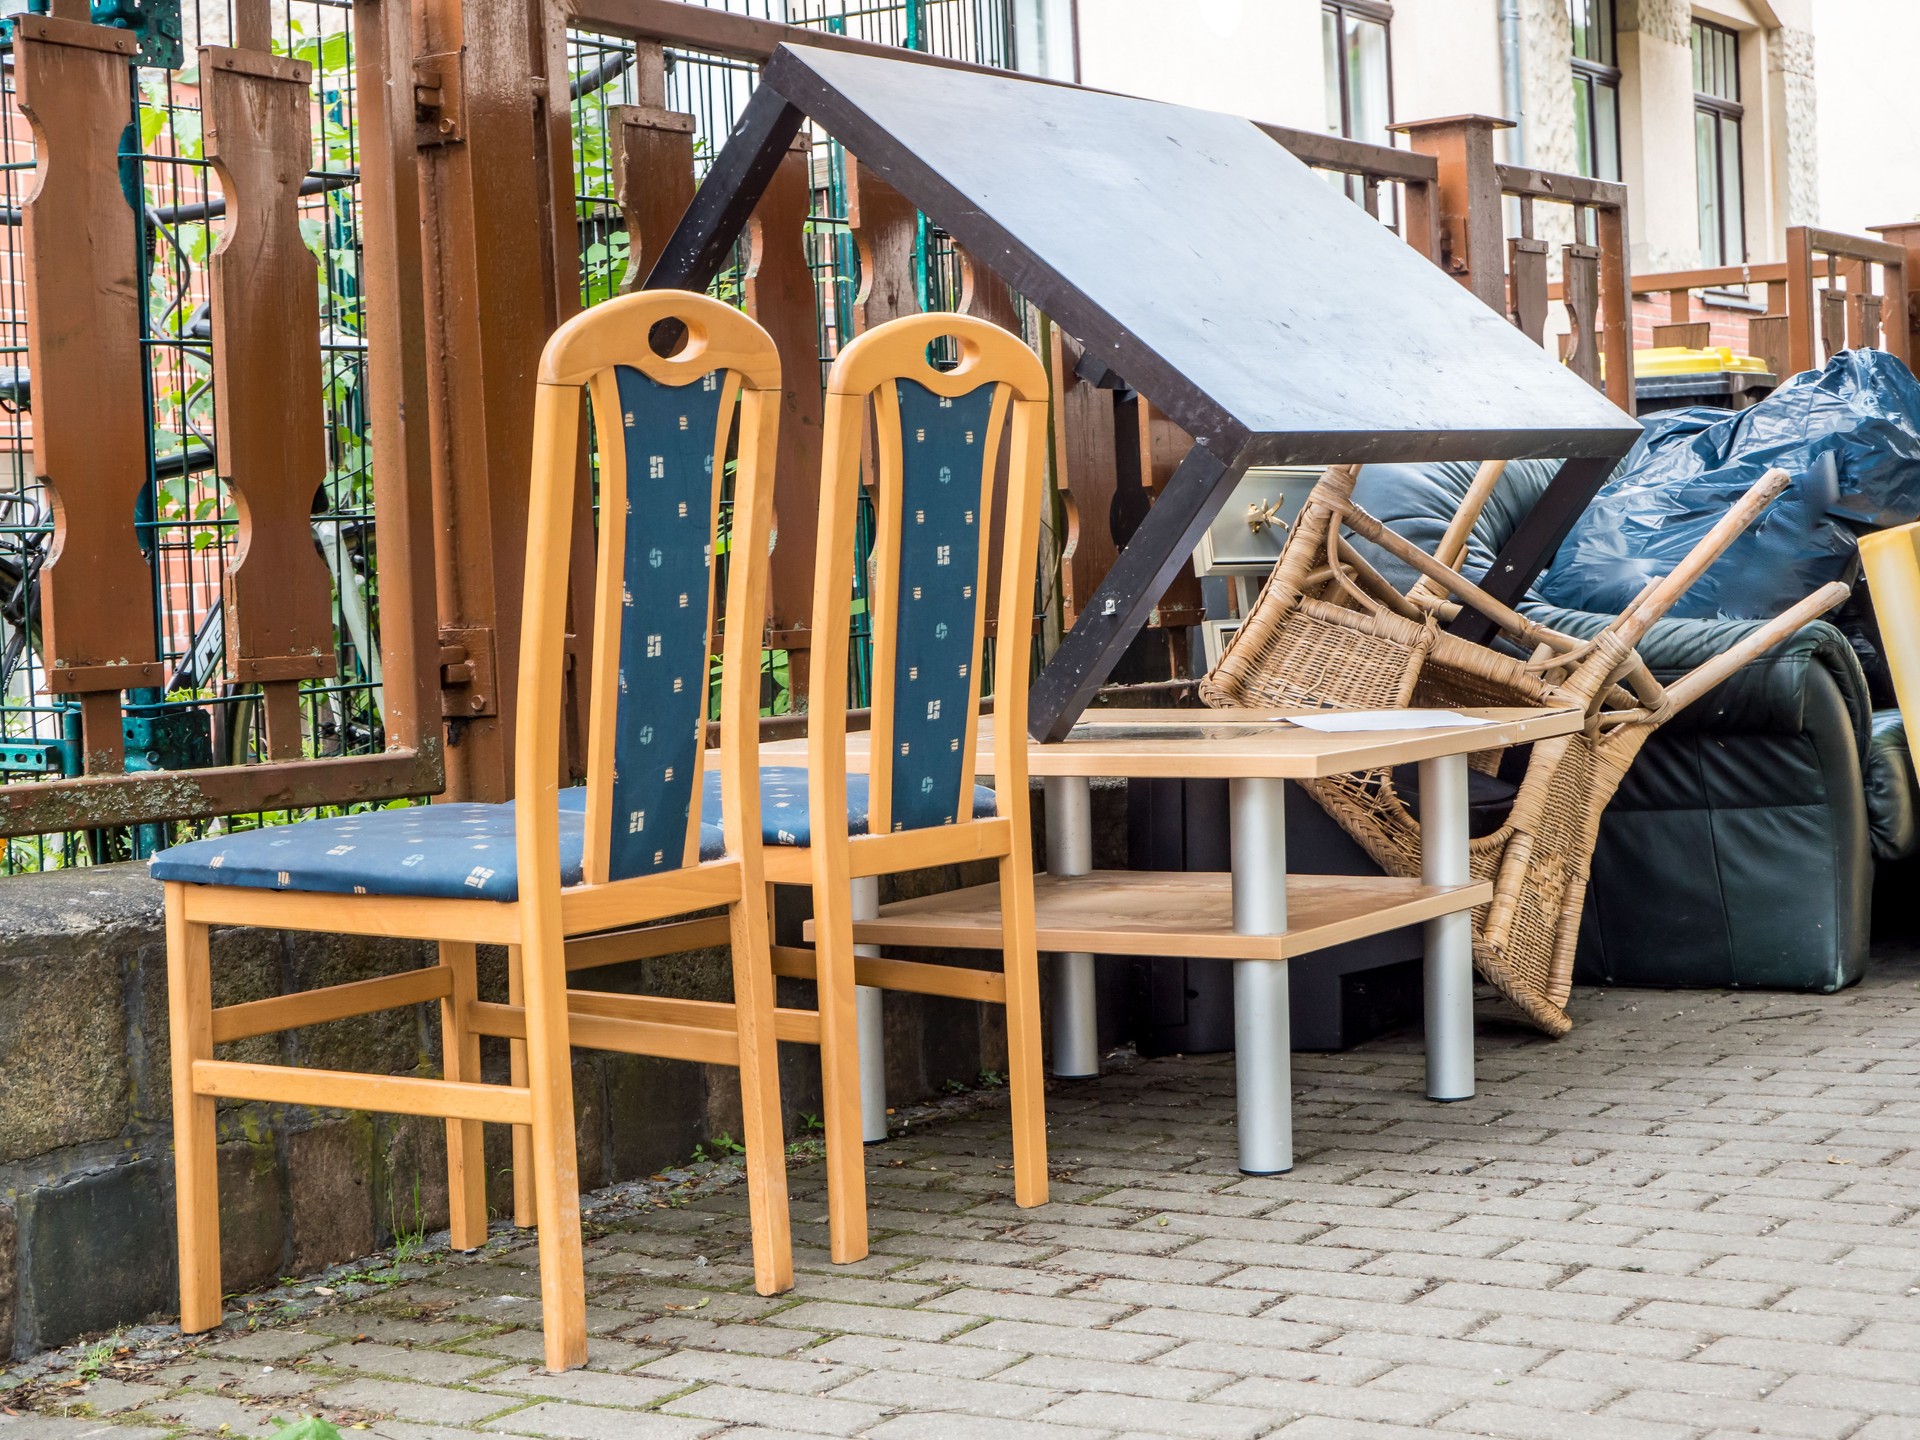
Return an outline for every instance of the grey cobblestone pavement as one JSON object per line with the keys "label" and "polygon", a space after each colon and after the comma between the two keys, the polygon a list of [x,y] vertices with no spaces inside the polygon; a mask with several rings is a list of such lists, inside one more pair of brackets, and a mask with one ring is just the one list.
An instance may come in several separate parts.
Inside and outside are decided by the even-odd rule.
{"label": "grey cobblestone pavement", "polygon": [[0,1440],[268,1434],[278,1421],[318,1412],[353,1434],[424,1440],[491,1434],[619,1440],[865,1436],[879,1440],[1402,1439],[1429,1434],[1588,1440],[1728,1440],[1735,1436],[1886,1440],[1920,1435],[1920,961],[1882,957],[1862,987],[1834,997],[1628,991],[1580,993],[1574,1034],[1550,1043],[1482,1007],[1478,1099],[1442,1108],[1422,1099],[1419,1035],[1405,1033],[1342,1055],[1296,1057],[1298,1168],[1284,1178],[1248,1179],[1234,1171],[1230,1056],[1146,1061],[1050,1093],[1054,1203],[1034,1212],[1012,1206],[1004,1112],[991,1104],[870,1149],[873,1255],[849,1268],[827,1264],[818,1164],[794,1171],[799,1285],[769,1300],[751,1293],[741,1189],[716,1185],[596,1228],[588,1252],[592,1362],[583,1372],[542,1374],[528,1241],[505,1231],[477,1257],[417,1257],[400,1269],[286,1286],[239,1323],[193,1347],[156,1331],[120,1347],[73,1351],[0,1400]]}

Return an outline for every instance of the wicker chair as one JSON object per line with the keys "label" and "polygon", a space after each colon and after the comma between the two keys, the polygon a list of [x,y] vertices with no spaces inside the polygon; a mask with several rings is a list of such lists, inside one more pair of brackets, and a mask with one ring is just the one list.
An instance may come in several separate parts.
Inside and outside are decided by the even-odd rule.
{"label": "wicker chair", "polygon": [[[1332,466],[1312,490],[1264,589],[1200,691],[1216,707],[1333,708],[1571,706],[1589,715],[1585,731],[1533,746],[1504,824],[1471,842],[1471,871],[1495,885],[1494,899],[1475,914],[1475,960],[1482,977],[1546,1034],[1564,1035],[1579,924],[1600,816],[1647,737],[1670,716],[1847,596],[1838,582],[1817,591],[1734,647],[1667,686],[1656,681],[1634,649],[1650,627],[1790,482],[1779,470],[1757,482],[1672,573],[1649,584],[1628,611],[1592,640],[1578,640],[1536,624],[1487,594],[1453,568],[1505,465],[1485,464],[1433,556],[1363,512],[1351,499],[1359,467]],[[1302,783],[1307,792],[1391,875],[1420,875],[1420,823],[1388,771]],[[1403,594],[1346,538],[1347,530],[1415,570],[1422,578]],[[1442,628],[1465,607],[1489,619],[1508,643],[1508,649],[1475,644]],[[1472,758],[1476,769],[1492,774],[1502,758],[1493,750]]]}

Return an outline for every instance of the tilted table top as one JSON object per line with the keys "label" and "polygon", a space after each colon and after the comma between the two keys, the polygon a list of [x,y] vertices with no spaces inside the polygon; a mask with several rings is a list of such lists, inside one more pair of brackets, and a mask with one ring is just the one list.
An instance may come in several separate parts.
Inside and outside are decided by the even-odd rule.
{"label": "tilted table top", "polygon": [[[1489,725],[1329,734],[1284,723],[1287,714],[1325,713],[1302,710],[1101,709],[1087,712],[1063,742],[1027,744],[1029,773],[1040,777],[1239,778],[1316,779],[1548,739],[1581,730],[1585,716],[1572,709],[1476,708],[1463,712],[1497,722]],[[762,744],[761,763],[805,765],[807,740],[796,738]],[[983,779],[991,776],[994,717],[981,717],[975,767]],[[870,767],[870,734],[860,731],[847,735],[847,766],[861,773]]]}

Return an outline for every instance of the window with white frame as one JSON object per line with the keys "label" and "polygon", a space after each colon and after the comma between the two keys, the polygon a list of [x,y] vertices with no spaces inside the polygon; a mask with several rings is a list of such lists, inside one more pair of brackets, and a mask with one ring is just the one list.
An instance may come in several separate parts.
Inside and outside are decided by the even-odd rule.
{"label": "window with white frame", "polygon": [[1392,13],[1390,5],[1374,0],[1323,0],[1323,36],[1326,82],[1326,115],[1328,132],[1375,144],[1388,145],[1393,141],[1388,127],[1392,120],[1389,29]]}
{"label": "window with white frame", "polygon": [[1572,30],[1572,63],[1575,112],[1576,168],[1582,176],[1617,182],[1620,178],[1619,95],[1621,76],[1617,61],[1613,0],[1567,0]]}
{"label": "window with white frame", "polygon": [[1698,19],[1691,24],[1696,156],[1702,265],[1709,267],[1739,265],[1746,261],[1742,167],[1742,119],[1737,32]]}

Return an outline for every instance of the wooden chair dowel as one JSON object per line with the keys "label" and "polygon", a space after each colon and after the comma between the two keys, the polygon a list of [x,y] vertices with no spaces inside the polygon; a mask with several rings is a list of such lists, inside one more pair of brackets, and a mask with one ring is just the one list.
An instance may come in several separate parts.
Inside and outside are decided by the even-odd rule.
{"label": "wooden chair dowel", "polygon": [[1434,558],[1366,512],[1351,504],[1338,507],[1340,516],[1349,529],[1381,547],[1448,590],[1522,643],[1549,645],[1557,649],[1573,649],[1582,643],[1532,622]]}
{"label": "wooden chair dowel", "polygon": [[1807,624],[1841,604],[1850,595],[1850,586],[1836,580],[1825,585],[1730,648],[1666,687],[1666,699],[1673,710],[1684,708],[1747,664],[1781,643]]}
{"label": "wooden chair dowel", "polygon": [[1356,573],[1360,588],[1372,598],[1403,618],[1419,623],[1425,620],[1425,614],[1400,593],[1397,588],[1350,545],[1335,529],[1334,533],[1341,562],[1351,567]]}
{"label": "wooden chair dowel", "polygon": [[[1474,526],[1509,463],[1503,459],[1482,463],[1434,554],[1442,564],[1457,570]],[[1424,578],[1414,589],[1414,595],[1434,593],[1439,588]]]}
{"label": "wooden chair dowel", "polygon": [[1611,626],[1631,644],[1635,644],[1672,606],[1790,484],[1792,478],[1785,470],[1773,469],[1763,476],[1722,516],[1671,573],[1642,592],[1642,596]]}

